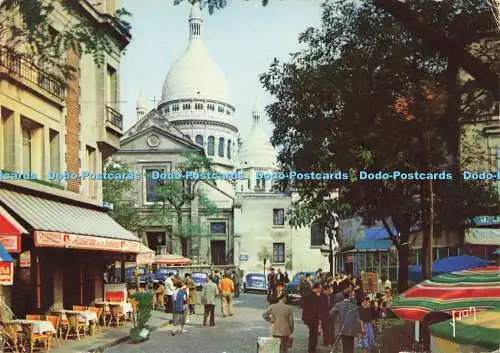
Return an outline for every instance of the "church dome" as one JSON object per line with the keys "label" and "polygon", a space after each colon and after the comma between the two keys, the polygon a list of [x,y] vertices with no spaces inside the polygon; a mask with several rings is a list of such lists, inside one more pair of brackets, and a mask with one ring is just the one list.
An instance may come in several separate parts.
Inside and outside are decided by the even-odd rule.
{"label": "church dome", "polygon": [[256,168],[273,169],[275,166],[276,152],[270,141],[269,137],[267,135],[263,130],[261,124],[261,113],[257,99],[253,111],[253,125],[250,134],[240,149],[239,158],[241,168],[251,167]]}
{"label": "church dome", "polygon": [[183,54],[172,66],[164,82],[160,104],[179,99],[207,99],[230,103],[231,99],[229,86],[225,75],[218,65],[205,48],[202,38],[202,29],[203,21],[199,4],[192,6],[189,18],[189,24],[190,34],[188,46]]}

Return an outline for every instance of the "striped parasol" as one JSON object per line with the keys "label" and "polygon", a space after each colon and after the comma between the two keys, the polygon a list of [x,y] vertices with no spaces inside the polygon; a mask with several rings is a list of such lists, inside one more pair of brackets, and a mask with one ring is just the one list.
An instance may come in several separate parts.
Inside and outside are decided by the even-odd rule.
{"label": "striped parasol", "polygon": [[454,310],[474,307],[479,311],[496,307],[500,307],[500,267],[495,267],[491,266],[454,272],[437,276],[431,280],[427,280],[410,289],[400,296],[394,299],[391,309],[401,320],[422,321],[425,316],[431,312],[443,312],[450,313]]}
{"label": "striped parasol", "polygon": [[159,255],[155,256],[154,261],[155,264],[162,265],[186,265],[191,263],[192,261],[189,259],[179,255],[167,254],[165,255]]}

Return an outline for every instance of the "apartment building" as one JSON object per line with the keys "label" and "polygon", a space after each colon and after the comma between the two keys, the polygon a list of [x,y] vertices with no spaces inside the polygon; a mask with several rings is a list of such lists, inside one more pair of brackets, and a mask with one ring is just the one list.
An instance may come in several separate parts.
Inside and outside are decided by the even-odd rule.
{"label": "apartment building", "polygon": [[[105,33],[110,45],[102,63],[97,64],[91,55],[68,50],[65,60],[77,69],[70,79],[61,80],[56,77],[50,67],[42,67],[23,57],[16,56],[6,47],[0,48],[0,168],[3,176],[0,180],[0,241],[13,258],[15,265],[12,291],[3,290],[4,296],[18,316],[28,312],[45,312],[50,308],[86,304],[103,297],[103,268],[114,261],[132,261],[140,246],[140,241],[135,235],[124,229],[106,214],[102,201],[102,182],[98,180],[66,177],[86,172],[90,174],[102,172],[102,161],[119,149],[119,141],[123,134],[122,116],[119,112],[119,68],[121,53],[131,39],[129,31],[114,15],[120,4],[116,1],[104,0],[91,2],[84,0],[74,1],[70,12],[58,1],[53,0],[54,10],[50,15],[50,29],[55,34],[72,25],[84,25]],[[22,174],[25,180],[10,180],[15,173]]]}

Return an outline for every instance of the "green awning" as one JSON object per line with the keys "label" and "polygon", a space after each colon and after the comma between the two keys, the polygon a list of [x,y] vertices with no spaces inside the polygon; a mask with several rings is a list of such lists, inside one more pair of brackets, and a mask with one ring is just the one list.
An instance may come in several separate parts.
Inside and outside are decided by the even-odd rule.
{"label": "green awning", "polygon": [[465,244],[482,245],[496,245],[500,244],[500,229],[496,228],[469,228],[465,230]]}

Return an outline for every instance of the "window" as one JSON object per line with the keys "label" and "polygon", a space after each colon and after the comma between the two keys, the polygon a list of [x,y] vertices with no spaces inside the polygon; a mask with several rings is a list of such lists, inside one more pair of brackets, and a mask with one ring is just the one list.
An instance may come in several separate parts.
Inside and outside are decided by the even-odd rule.
{"label": "window", "polygon": [[323,223],[318,221],[316,221],[311,224],[311,246],[320,246],[324,244],[325,240],[325,227]]}
{"label": "window", "polygon": [[207,104],[207,108],[208,110],[215,111],[215,105],[213,104]]}
{"label": "window", "polygon": [[285,244],[283,243],[273,243],[273,264],[278,264],[285,263]]}
{"label": "window", "polygon": [[284,225],[284,209],[280,209],[273,209],[273,225],[277,225],[282,226]]}
{"label": "window", "polygon": [[249,191],[251,188],[251,184],[250,179],[247,179],[247,187]]}
{"label": "window", "polygon": [[224,222],[211,222],[210,225],[210,233],[215,234],[226,234],[226,223]]}
{"label": "window", "polygon": [[22,123],[22,137],[23,155],[22,159],[23,165],[23,172],[32,172],[32,144],[33,143],[32,139],[33,133],[32,128],[28,125]]}
{"label": "window", "polygon": [[208,139],[207,154],[210,156],[214,156],[215,140],[213,136],[209,136]]}
{"label": "window", "polygon": [[191,110],[191,104],[189,103],[185,103],[182,105],[182,109],[185,110]]}
{"label": "window", "polygon": [[117,73],[116,69],[108,65],[107,68],[107,100],[106,104],[112,108],[112,109],[117,110],[118,100],[118,82]]}
{"label": "window", "polygon": [[53,130],[49,130],[49,134],[50,156],[50,166],[49,170],[51,171],[58,172],[60,171],[60,145],[59,134],[57,131]]}
{"label": "window", "polygon": [[190,141],[191,141],[191,137],[188,135],[184,135],[184,138]]}
{"label": "window", "polygon": [[229,115],[231,115],[231,111],[228,109],[227,111],[226,109],[226,114]]}
{"label": "window", "polygon": [[231,159],[231,142],[233,141],[229,140],[228,139],[227,150],[227,158],[230,159]]}
{"label": "window", "polygon": [[164,113],[169,113],[170,111],[170,106],[167,105],[164,109]]}
{"label": "window", "polygon": [[[87,171],[88,171],[90,175],[95,174],[96,170],[96,150],[93,148],[87,145],[86,150],[86,163]],[[92,178],[88,178],[87,183],[88,181],[88,196],[91,198],[96,198],[96,181],[91,179]]]}
{"label": "window", "polygon": [[224,157],[225,143],[225,141],[223,137],[219,138],[218,152],[218,156],[220,157]]}
{"label": "window", "polygon": [[0,166],[0,168],[11,171],[15,171],[15,146],[14,137],[15,135],[14,130],[15,126],[14,123],[15,121],[13,112],[1,106],[1,120],[0,122],[3,126],[3,136],[0,136],[0,142],[3,146],[3,166]]}
{"label": "window", "polygon": [[195,103],[195,109],[198,110],[203,110],[203,104],[201,103]]}
{"label": "window", "polygon": [[224,113],[225,109],[224,110],[224,106],[220,105],[218,107],[218,112],[220,113]]}
{"label": "window", "polygon": [[244,187],[242,184],[240,188],[241,190],[242,193],[244,191]]}
{"label": "window", "polygon": [[172,112],[176,112],[179,111],[179,105],[177,104],[173,104],[172,107]]}
{"label": "window", "polygon": [[195,138],[195,140],[196,144],[202,147],[204,146],[204,140],[202,135],[197,135]]}
{"label": "window", "polygon": [[158,168],[159,169],[146,169],[145,172],[146,177],[145,180],[146,185],[145,190],[145,202],[150,202],[161,201],[161,198],[158,197],[157,192],[157,188],[162,184],[160,180],[154,180],[153,177],[154,177],[153,172],[163,172],[166,170],[162,169]]}

